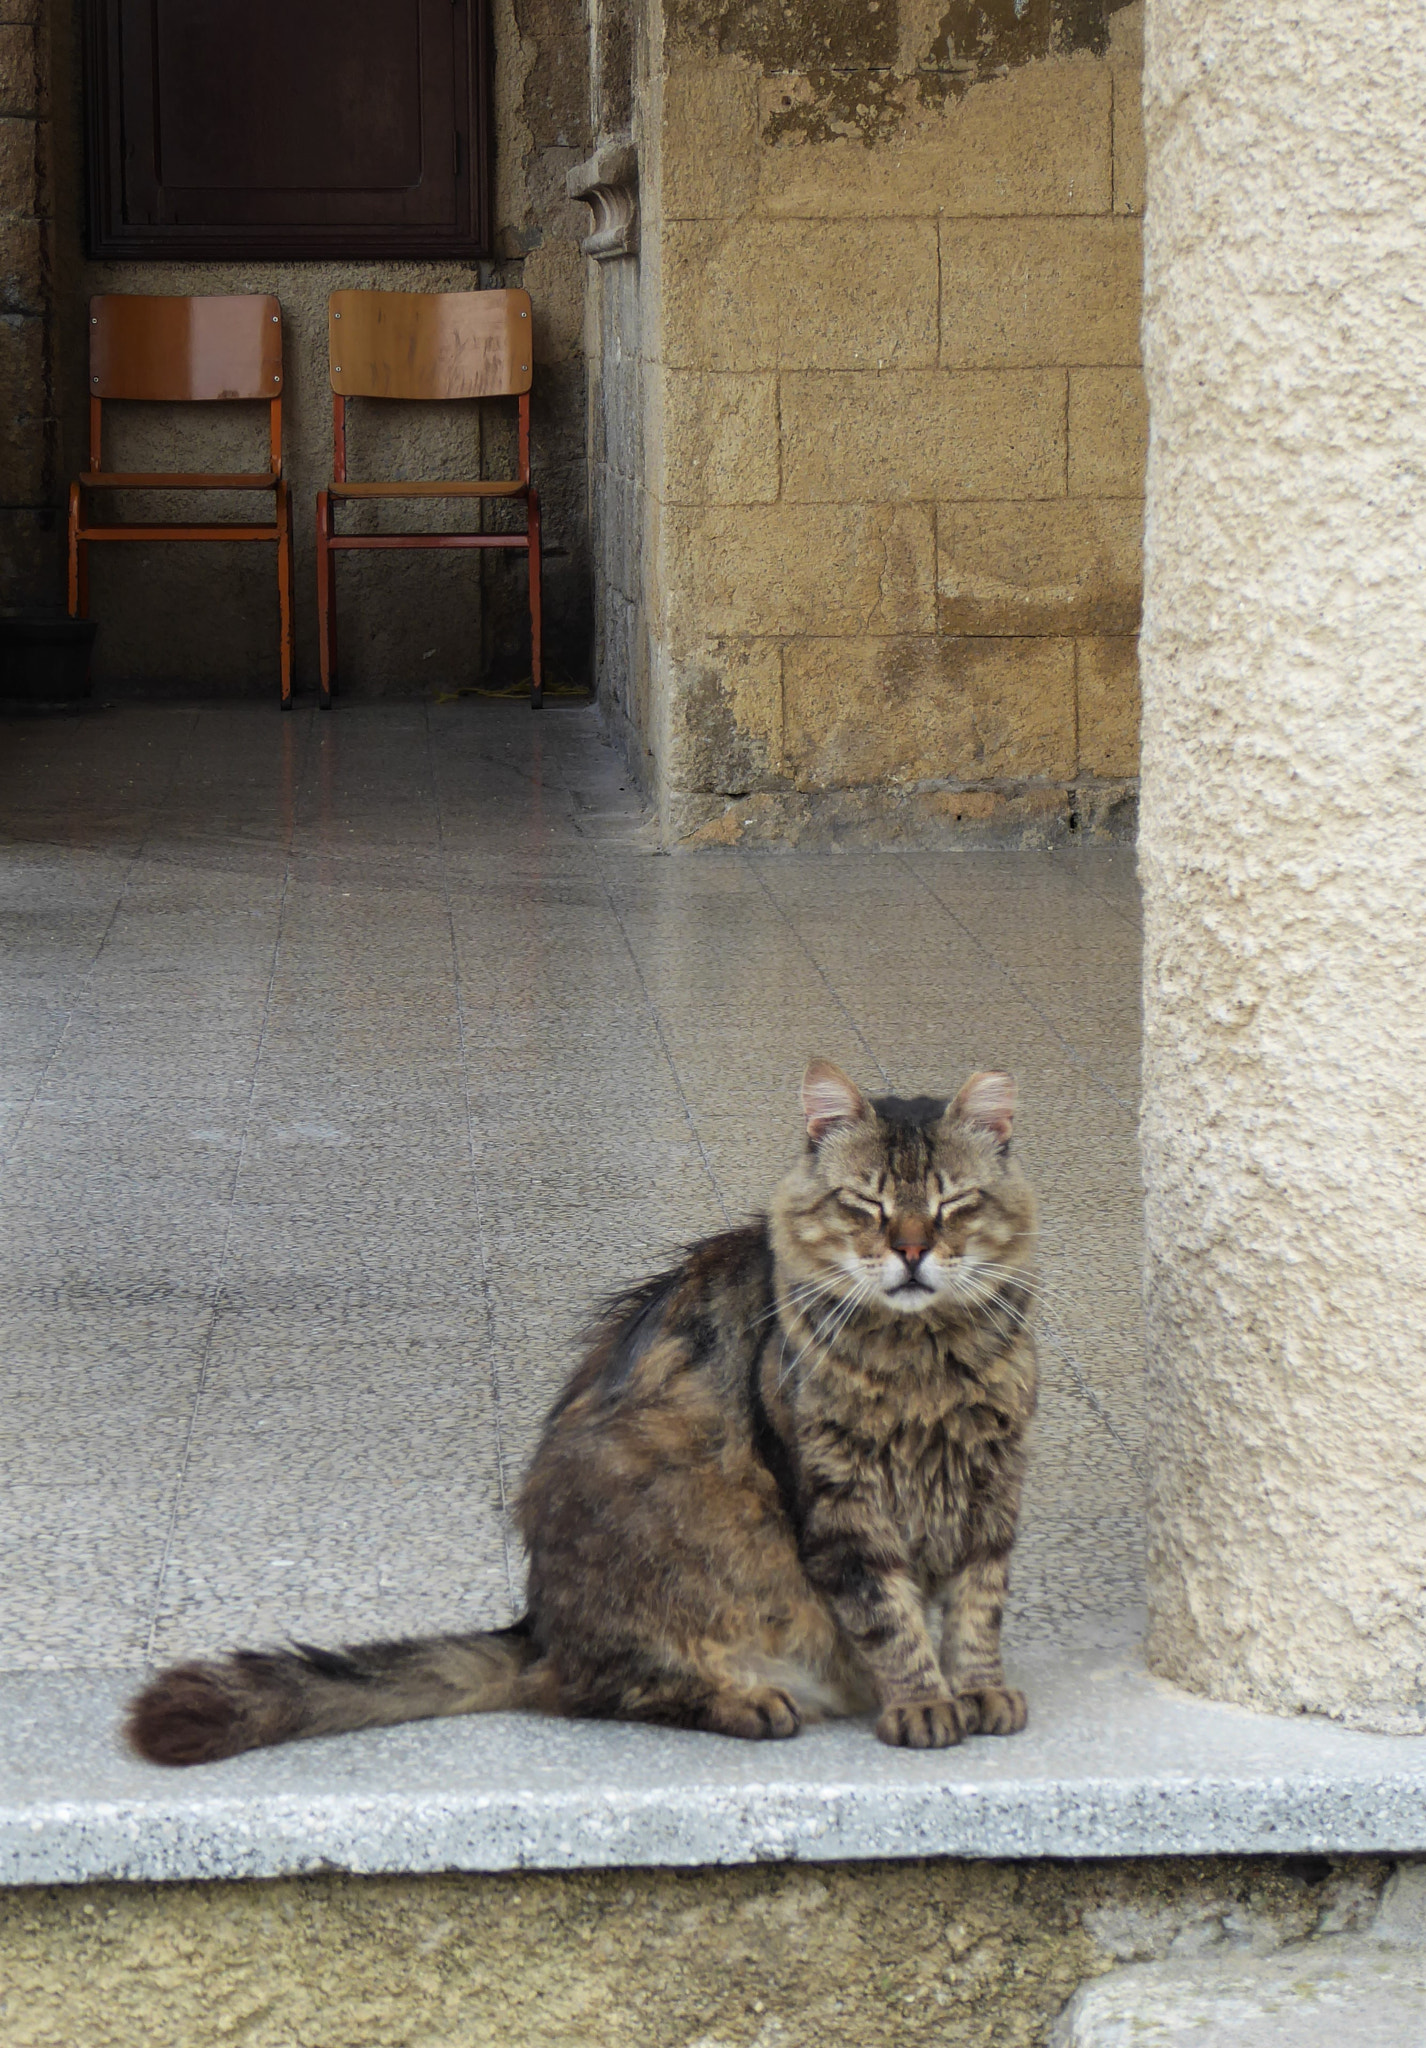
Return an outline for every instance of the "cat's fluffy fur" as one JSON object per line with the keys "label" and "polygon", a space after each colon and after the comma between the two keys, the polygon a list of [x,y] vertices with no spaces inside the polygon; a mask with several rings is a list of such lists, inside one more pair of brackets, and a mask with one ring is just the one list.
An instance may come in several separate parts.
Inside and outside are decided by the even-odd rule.
{"label": "cat's fluffy fur", "polygon": [[142,1755],[170,1765],[208,1761],[281,1740],[426,1717],[513,1708],[667,1723],[745,1737],[788,1736],[817,1715],[875,1710],[881,1740],[914,1747],[944,1747],[973,1732],[1010,1733],[1025,1725],[1025,1700],[1004,1684],[998,1639],[1037,1380],[1029,1317],[1035,1203],[1010,1151],[1014,1082],[1005,1074],[976,1074],[954,1099],[868,1100],[832,1065],[814,1060],[803,1084],[807,1153],[777,1189],[768,1218],[695,1244],[676,1266],[613,1300],[546,1424],[518,1505],[530,1562],[527,1616],[508,1630],[322,1650],[300,1646],[177,1666],[158,1675],[132,1702],[126,1733]]}

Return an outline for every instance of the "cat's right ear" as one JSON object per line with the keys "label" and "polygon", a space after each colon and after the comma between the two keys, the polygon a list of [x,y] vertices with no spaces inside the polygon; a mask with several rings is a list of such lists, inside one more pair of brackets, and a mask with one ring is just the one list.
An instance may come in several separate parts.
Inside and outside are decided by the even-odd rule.
{"label": "cat's right ear", "polygon": [[828,1060],[814,1059],[809,1063],[802,1082],[801,1099],[809,1137],[815,1146],[833,1129],[869,1119],[874,1115],[870,1105],[853,1082]]}

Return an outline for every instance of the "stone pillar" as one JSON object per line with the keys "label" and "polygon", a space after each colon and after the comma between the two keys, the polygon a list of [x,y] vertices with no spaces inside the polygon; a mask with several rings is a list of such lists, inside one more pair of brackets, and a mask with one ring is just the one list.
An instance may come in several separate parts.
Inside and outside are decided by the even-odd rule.
{"label": "stone pillar", "polygon": [[1147,899],[1144,1146],[1152,1445],[1150,1663],[1195,1690],[1279,1712],[1324,1712],[1366,1729],[1426,1730],[1426,120],[1426,44],[1417,12],[1392,1],[1149,0],[1145,84],[1149,174],[1145,338],[1151,415],[1145,620],[1142,867]]}

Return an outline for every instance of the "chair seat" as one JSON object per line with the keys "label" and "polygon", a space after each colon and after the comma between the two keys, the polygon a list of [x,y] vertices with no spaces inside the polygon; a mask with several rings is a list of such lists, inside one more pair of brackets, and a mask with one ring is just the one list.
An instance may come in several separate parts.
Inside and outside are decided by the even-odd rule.
{"label": "chair seat", "polygon": [[330,496],[335,499],[413,498],[423,497],[446,498],[512,498],[526,495],[527,487],[518,480],[441,480],[437,481],[353,482],[332,483],[328,488]]}
{"label": "chair seat", "polygon": [[204,473],[90,473],[80,475],[79,482],[89,488],[216,490],[275,490],[280,480],[276,473],[256,473],[227,475]]}

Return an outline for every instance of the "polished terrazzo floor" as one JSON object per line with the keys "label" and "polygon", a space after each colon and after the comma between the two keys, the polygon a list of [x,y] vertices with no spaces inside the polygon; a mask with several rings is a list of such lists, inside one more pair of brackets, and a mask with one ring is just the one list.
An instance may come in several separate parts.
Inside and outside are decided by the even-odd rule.
{"label": "polished terrazzo floor", "polygon": [[1011,1646],[1126,1647],[1140,1630],[1139,1186],[1135,1143],[1139,938],[1132,852],[656,856],[628,781],[585,708],[463,703],[364,705],[281,717],[266,705],[138,707],[0,729],[0,1545],[0,1669],[136,1669],[151,1659],[289,1634],[318,1639],[507,1619],[520,1600],[521,1564],[505,1508],[590,1301],[701,1233],[758,1207],[798,1141],[796,1085],[809,1053],[830,1055],[870,1088],[951,1089],[975,1066],[1011,1066],[1022,1083],[1022,1146],[1045,1213],[1044,1395],[1009,1628]]}

